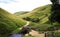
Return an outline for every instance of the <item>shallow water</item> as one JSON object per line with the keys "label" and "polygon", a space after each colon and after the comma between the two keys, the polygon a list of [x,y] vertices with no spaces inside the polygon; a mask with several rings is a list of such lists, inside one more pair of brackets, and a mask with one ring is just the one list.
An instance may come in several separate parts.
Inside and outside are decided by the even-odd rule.
{"label": "shallow water", "polygon": [[22,37],[24,35],[20,34],[14,34],[9,37]]}

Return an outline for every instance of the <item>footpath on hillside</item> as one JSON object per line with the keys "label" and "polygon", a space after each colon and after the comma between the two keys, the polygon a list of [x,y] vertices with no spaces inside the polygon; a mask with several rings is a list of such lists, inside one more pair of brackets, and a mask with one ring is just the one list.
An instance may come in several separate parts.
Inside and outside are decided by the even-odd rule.
{"label": "footpath on hillside", "polygon": [[36,37],[44,37],[44,33],[40,34],[39,33],[38,31],[33,30],[29,33],[33,36]]}
{"label": "footpath on hillside", "polygon": [[23,26],[18,29],[23,29],[21,28],[26,27],[31,23],[27,21],[27,23]]}
{"label": "footpath on hillside", "polygon": [[[39,33],[38,31],[33,30],[32,29],[30,33],[29,31],[29,34],[35,37],[44,37],[44,33],[40,34]],[[26,25],[22,26],[25,27],[26,27],[31,23],[27,21]],[[19,28],[22,29],[22,27]],[[27,34],[27,36],[28,36],[28,35]]]}

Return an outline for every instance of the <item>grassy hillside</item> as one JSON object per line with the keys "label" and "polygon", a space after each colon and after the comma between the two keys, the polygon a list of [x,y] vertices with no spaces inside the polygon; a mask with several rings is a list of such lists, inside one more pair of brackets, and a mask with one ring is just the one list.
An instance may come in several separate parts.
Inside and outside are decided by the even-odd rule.
{"label": "grassy hillside", "polygon": [[[36,23],[35,22],[31,22],[29,26],[34,29],[40,31],[45,31],[51,26],[50,23],[49,19],[48,18],[50,15],[51,9],[51,5],[48,5],[40,7],[37,8],[32,11],[30,11],[32,12],[25,15],[30,15],[25,17],[25,18],[28,17],[34,20],[34,19],[39,18],[40,21]],[[23,16],[25,16],[24,14]],[[33,26],[34,26],[34,27],[33,28]]]}
{"label": "grassy hillside", "polygon": [[[60,23],[57,23],[57,22],[53,23],[53,25],[51,25],[50,21],[49,21],[49,17],[51,13],[50,12],[51,12],[51,7],[52,5],[46,5],[46,6],[39,7],[33,10],[33,11],[31,11],[31,13],[28,13],[28,14],[27,13],[25,18],[27,17],[30,17],[28,19],[30,19],[29,21],[31,22],[30,25],[28,27],[31,27],[32,29],[37,30],[40,32],[41,30],[43,33],[44,31],[48,31],[48,30],[54,30],[54,27],[56,27],[57,29],[60,29],[60,25],[59,25]],[[35,22],[37,17],[39,19],[39,21]],[[22,15],[25,16],[25,15]],[[28,20],[26,19],[26,20]],[[32,19],[32,20],[31,20]]]}
{"label": "grassy hillside", "polygon": [[[50,22],[48,21],[48,17],[50,16],[50,12],[51,12],[51,5],[46,5],[46,6],[39,7],[34,9],[34,10],[31,11],[32,11],[26,14],[23,15],[21,15],[21,17],[27,20],[30,19],[29,21],[31,21],[30,25],[28,26],[33,27],[34,26],[36,28],[38,27],[38,28],[43,25],[42,24],[44,24],[43,26],[48,26],[49,27],[50,25],[47,24],[47,22]],[[38,18],[40,21],[36,23],[36,22],[34,22]],[[34,20],[34,19],[36,19]],[[27,17],[28,17],[28,18]],[[27,19],[26,18],[27,18]],[[32,22],[33,21],[33,22]]]}
{"label": "grassy hillside", "polygon": [[26,21],[22,20],[22,19],[17,17],[17,16],[14,15],[9,13],[3,9],[1,7],[0,9],[0,37],[8,37],[9,34],[13,31],[22,26],[26,24]]}
{"label": "grassy hillside", "polygon": [[20,16],[24,14],[29,13],[29,11],[22,11],[14,13],[15,15]]}
{"label": "grassy hillside", "polygon": [[27,27],[31,27],[31,28],[40,32],[41,30],[43,32],[49,30],[49,29],[52,30],[54,30],[52,29],[56,26],[57,28],[59,25],[59,23],[54,23],[52,26],[50,23],[49,19],[48,19],[50,15],[51,10],[51,6],[53,5],[47,5],[40,7],[36,8],[29,13],[22,15],[21,16],[22,18],[28,21],[30,21],[30,25]]}
{"label": "grassy hillside", "polygon": [[36,8],[30,12],[26,14],[20,16],[25,17],[37,18],[41,18],[47,14],[48,15],[49,15],[51,7],[51,5],[48,5],[44,6]]}

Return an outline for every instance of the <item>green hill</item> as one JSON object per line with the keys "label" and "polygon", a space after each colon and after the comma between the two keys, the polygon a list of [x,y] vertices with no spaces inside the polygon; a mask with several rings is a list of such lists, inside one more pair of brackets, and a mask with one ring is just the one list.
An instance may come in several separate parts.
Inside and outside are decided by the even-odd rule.
{"label": "green hill", "polygon": [[[49,18],[50,15],[50,12],[51,12],[51,5],[46,5],[46,6],[39,7],[35,9],[30,12],[31,13],[25,14],[25,15],[22,15],[24,17],[25,20],[28,17],[28,20],[30,18],[30,20],[29,21],[31,21],[31,23],[30,24],[29,27],[33,28],[34,30],[38,30],[38,31],[46,31],[48,28],[52,26],[50,23],[50,22],[48,18]],[[39,21],[37,21],[38,19]],[[26,16],[25,15],[26,15]],[[25,16],[25,17],[24,16]]]}
{"label": "green hill", "polygon": [[[28,21],[30,21],[30,25],[27,27],[31,27],[31,28],[40,32],[41,30],[43,32],[49,30],[53,30],[54,27],[57,27],[59,26],[59,23],[53,23],[53,25],[51,25],[51,24],[48,18],[49,18],[49,17],[51,13],[51,6],[53,5],[49,4],[51,5],[47,5],[40,7],[36,8],[30,12],[26,14],[20,16],[22,17],[22,18]],[[57,25],[58,26],[56,26],[56,25]]]}
{"label": "green hill", "polygon": [[22,17],[26,17],[37,18],[39,17],[40,19],[43,15],[44,16],[47,14],[48,15],[50,11],[51,7],[51,5],[48,5],[44,6],[36,8],[28,13],[20,16]]}
{"label": "green hill", "polygon": [[[49,22],[49,17],[51,13],[51,6],[53,5],[48,5],[40,7],[39,7],[30,12],[30,13],[23,15],[21,15],[26,17],[23,18],[31,22],[29,26],[27,27],[30,27],[35,30],[40,31],[38,32],[42,31],[42,32],[50,30],[54,30],[54,26],[55,27],[58,29],[60,29],[60,24],[59,26],[60,23],[55,22],[55,24],[54,22],[52,26],[50,20]],[[25,15],[26,15],[27,16],[25,16]],[[27,17],[28,17],[28,18],[27,19]],[[31,20],[28,20],[29,19]],[[39,21],[38,22],[38,20],[39,20]]]}
{"label": "green hill", "polygon": [[14,13],[14,14],[18,16],[19,16],[23,15],[27,13],[29,13],[29,11],[22,11]]}
{"label": "green hill", "polygon": [[22,19],[17,17],[17,16],[14,15],[9,13],[3,9],[1,7],[0,10],[0,37],[8,37],[8,35],[18,28],[26,24],[26,21],[22,20]]}
{"label": "green hill", "polygon": [[29,21],[33,21],[36,25],[37,23],[34,22],[34,18],[36,20],[37,19],[41,20],[39,22],[39,24],[43,24],[48,22],[48,18],[50,15],[51,9],[51,5],[48,5],[44,6],[36,8],[30,12],[26,14],[20,16],[23,18]]}

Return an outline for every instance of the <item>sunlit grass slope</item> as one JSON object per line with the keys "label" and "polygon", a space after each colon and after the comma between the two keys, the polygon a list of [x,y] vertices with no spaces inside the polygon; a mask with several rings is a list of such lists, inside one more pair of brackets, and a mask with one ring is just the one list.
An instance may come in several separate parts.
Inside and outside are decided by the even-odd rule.
{"label": "sunlit grass slope", "polygon": [[13,31],[22,26],[26,24],[26,21],[22,20],[22,19],[17,17],[17,16],[14,15],[9,13],[3,9],[1,7],[0,9],[0,37],[8,37],[9,34]]}
{"label": "sunlit grass slope", "polygon": [[[45,6],[39,7],[35,9],[32,11],[31,12],[31,13],[26,14],[26,17],[35,18],[39,18],[41,20],[37,23],[31,22],[29,26],[30,27],[36,30],[41,31],[46,31],[50,26],[51,28],[51,25],[48,18],[49,18],[51,10],[51,5],[47,5]],[[25,16],[24,14],[23,16]],[[28,16],[27,17],[27,15],[28,15]]]}
{"label": "sunlit grass slope", "polygon": [[[53,24],[52,26],[50,20],[49,22],[49,17],[51,13],[51,7],[52,9],[51,5],[52,7],[51,3],[50,5],[46,5],[41,7],[36,8],[30,12],[26,14],[22,14],[21,17],[24,18],[28,18],[24,20],[26,20],[30,21],[30,25],[27,27],[31,27],[31,28],[40,32],[48,31],[49,30],[53,30],[54,28],[55,27],[59,29],[60,27],[59,23],[55,23],[57,22],[53,23]],[[37,18],[41,21],[39,21],[35,22]]]}
{"label": "sunlit grass slope", "polygon": [[23,15],[27,13],[29,13],[29,11],[22,11],[14,13],[16,15],[21,17],[21,15]]}
{"label": "sunlit grass slope", "polygon": [[31,22],[29,26],[27,27],[30,27],[34,29],[35,30],[42,31],[42,32],[50,30],[53,30],[54,26],[55,27],[59,29],[60,27],[59,23],[55,23],[57,22],[53,23],[53,24],[52,26],[50,20],[49,22],[49,17],[51,13],[51,6],[53,5],[47,5],[45,6],[39,7],[30,12],[30,13],[23,15],[24,17],[26,15],[25,19],[27,17],[28,17],[32,19],[33,17],[33,19],[38,18],[40,19],[40,21],[36,23],[35,22]]}
{"label": "sunlit grass slope", "polygon": [[49,18],[51,10],[51,5],[46,5],[41,7],[36,8],[30,12],[26,14],[21,15],[22,18],[24,18],[28,17],[32,19],[37,18],[41,19],[40,20],[40,22],[36,23],[33,22],[28,26],[33,27],[34,26],[36,28],[42,26],[42,23],[44,27],[45,26],[47,25],[49,27],[48,23],[46,22],[49,22],[48,16]]}
{"label": "sunlit grass slope", "polygon": [[26,14],[20,16],[23,18],[30,17],[28,18],[35,20],[33,19],[39,18],[40,20],[40,21],[36,23],[37,22],[32,22],[32,20],[29,21],[31,22],[29,26],[29,27],[33,28],[35,30],[41,31],[45,31],[50,27],[52,26],[50,23],[49,19],[48,19],[50,15],[51,10],[51,6],[53,5],[47,5],[40,7],[36,8],[30,12]]}
{"label": "sunlit grass slope", "polygon": [[28,13],[23,15],[22,16],[22,17],[26,17],[37,18],[41,18],[45,16],[46,14],[49,15],[51,7],[51,5],[47,5],[45,6],[44,6],[36,8]]}

